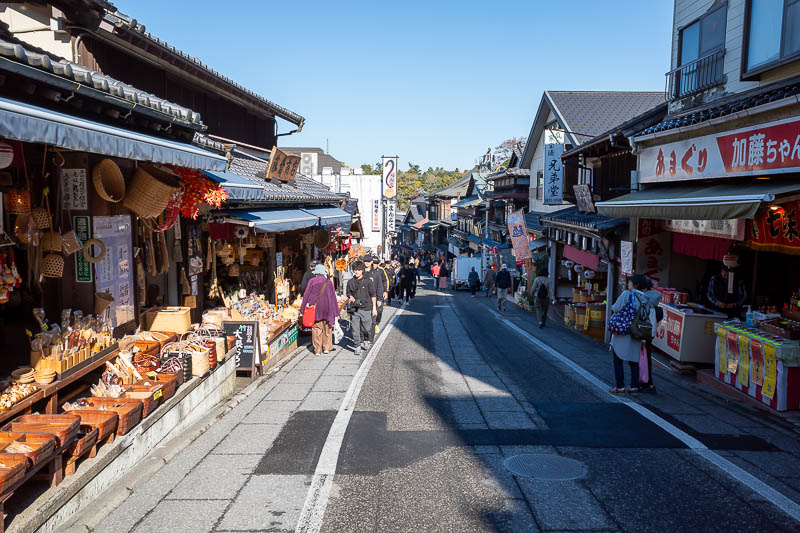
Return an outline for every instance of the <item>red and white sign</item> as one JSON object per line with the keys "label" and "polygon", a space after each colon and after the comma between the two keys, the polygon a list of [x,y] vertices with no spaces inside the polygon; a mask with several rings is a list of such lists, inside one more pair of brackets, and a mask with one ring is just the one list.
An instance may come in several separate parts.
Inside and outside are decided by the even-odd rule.
{"label": "red and white sign", "polygon": [[683,324],[683,316],[668,309],[665,309],[666,339],[668,347],[680,353]]}
{"label": "red and white sign", "polygon": [[664,221],[664,228],[669,231],[690,234],[743,241],[745,238],[746,221],[744,219],[708,220],[681,220],[676,219]]}
{"label": "red and white sign", "polygon": [[795,172],[800,170],[800,120],[794,118],[764,124],[760,126],[745,128],[722,134],[713,134],[641,149],[640,154],[640,182],[662,182]]}
{"label": "red and white sign", "polygon": [[640,237],[637,242],[636,273],[643,274],[647,276],[657,284],[661,286],[668,286],[669,278],[669,270],[672,246],[672,234],[668,232],[660,232],[644,237]]}

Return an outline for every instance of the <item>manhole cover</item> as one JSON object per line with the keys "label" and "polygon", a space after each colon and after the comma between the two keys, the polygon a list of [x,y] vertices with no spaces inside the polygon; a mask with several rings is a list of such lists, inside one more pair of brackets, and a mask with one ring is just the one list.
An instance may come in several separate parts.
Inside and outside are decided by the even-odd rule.
{"label": "manhole cover", "polygon": [[522,454],[507,458],[504,462],[504,467],[516,475],[542,480],[571,480],[585,476],[589,469],[582,462],[557,455],[541,454]]}

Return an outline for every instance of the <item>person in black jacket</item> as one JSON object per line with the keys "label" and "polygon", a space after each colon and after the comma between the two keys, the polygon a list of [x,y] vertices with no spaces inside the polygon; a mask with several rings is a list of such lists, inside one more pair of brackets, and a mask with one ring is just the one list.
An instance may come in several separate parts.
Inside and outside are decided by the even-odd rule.
{"label": "person in black jacket", "polygon": [[307,286],[309,281],[314,277],[313,270],[319,263],[318,261],[312,260],[309,265],[307,270],[304,274],[302,278],[301,282],[299,286],[299,291],[300,295],[304,295]]}
{"label": "person in black jacket", "polygon": [[360,261],[355,261],[352,266],[354,277],[347,282],[346,294],[351,305],[357,305],[350,313],[355,355],[363,355],[364,351],[370,349],[369,338],[369,329],[375,329],[371,327],[373,317],[377,316],[377,305],[374,281],[364,273],[364,264]]}
{"label": "person in black jacket", "polygon": [[414,276],[412,263],[403,264],[398,274],[398,281],[400,293],[399,294],[399,299],[408,303],[411,296],[412,287],[414,286]]}
{"label": "person in black jacket", "polygon": [[365,271],[364,275],[369,277],[373,280],[376,290],[377,310],[377,314],[373,316],[373,322],[369,338],[370,343],[374,342],[374,338],[382,317],[384,301],[387,295],[387,289],[384,274],[375,267],[377,257],[366,255],[362,259],[365,265]]}
{"label": "person in black jacket", "polygon": [[501,265],[501,269],[497,274],[496,281],[498,304],[498,310],[502,311],[505,309],[507,300],[507,294],[512,282],[511,276],[507,269],[507,265],[505,263]]}

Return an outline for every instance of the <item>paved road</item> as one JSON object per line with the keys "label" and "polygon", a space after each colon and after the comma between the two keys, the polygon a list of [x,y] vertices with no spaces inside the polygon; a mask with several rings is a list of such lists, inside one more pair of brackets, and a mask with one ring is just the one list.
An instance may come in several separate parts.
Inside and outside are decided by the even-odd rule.
{"label": "paved road", "polygon": [[[658,395],[637,397],[637,406],[646,406],[649,419],[591,382],[611,379],[611,359],[602,346],[554,324],[540,331],[531,316],[516,309],[500,315],[484,297],[420,290],[416,299],[400,313],[375,354],[352,409],[339,410],[363,360],[342,349],[330,357],[298,356],[150,478],[133,487],[129,497],[92,530],[97,532],[200,531],[292,531],[317,519],[324,532],[612,531],[796,531],[798,524],[778,506],[794,512],[800,499],[800,443],[790,425],[720,397],[688,379],[656,371]],[[512,475],[503,462],[522,453],[576,459],[586,468],[580,479],[549,481]],[[332,449],[336,475],[326,478],[324,464]],[[341,419],[348,421],[339,448],[332,447]],[[78,521],[71,531],[86,531],[89,518]]]}

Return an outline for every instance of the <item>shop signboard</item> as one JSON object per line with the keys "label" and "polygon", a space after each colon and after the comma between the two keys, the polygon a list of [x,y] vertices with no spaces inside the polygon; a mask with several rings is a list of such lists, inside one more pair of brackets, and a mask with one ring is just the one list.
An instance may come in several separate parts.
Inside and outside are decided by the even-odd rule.
{"label": "shop signboard", "polygon": [[770,206],[754,219],[751,227],[750,246],[758,250],[780,252],[795,255],[800,255],[800,201],[796,201],[785,204]]}
{"label": "shop signboard", "polygon": [[513,249],[513,253],[517,261],[522,261],[527,259],[531,259],[531,252],[527,237],[527,233],[525,224],[524,215],[522,210],[518,210],[508,215],[507,219],[507,223]]}
{"label": "shop signboard", "polygon": [[800,170],[800,120],[792,118],[722,133],[706,135],[675,142],[658,145],[641,149],[639,157],[640,182],[663,182],[796,172]]}
{"label": "shop signboard", "polygon": [[683,324],[683,316],[668,309],[666,309],[666,338],[667,346],[676,352],[680,352]]}
{"label": "shop signboard", "polygon": [[760,339],[751,339],[750,348],[751,346],[752,383],[755,385],[763,385],[764,373],[764,361],[762,348],[763,344]]}
{"label": "shop signboard", "polygon": [[664,221],[664,228],[669,231],[678,233],[682,233],[742,241],[745,240],[746,219],[710,220],[687,220],[675,219]]}
{"label": "shop signboard", "polygon": [[669,273],[671,253],[671,234],[668,232],[653,233],[646,237],[640,237],[637,241],[637,245],[636,272],[647,276],[656,283],[661,286],[667,286],[669,278]]}
{"label": "shop signboard", "polygon": [[264,175],[265,179],[270,180],[278,180],[282,182],[288,182],[294,179],[299,168],[301,159],[299,156],[292,156],[280,151],[277,147],[273,147],[270,153],[270,159]]}
{"label": "shop signboard", "polygon": [[622,271],[623,274],[631,274],[633,271],[633,243],[630,241],[621,241],[620,243]]}
{"label": "shop signboard", "polygon": [[95,263],[94,268],[96,279],[96,291],[101,292],[106,292],[112,295],[115,301],[109,306],[111,324],[115,327],[135,319],[134,306],[132,256],[132,228],[130,215],[117,215],[115,216],[96,216],[92,218],[94,238],[101,240],[106,248],[106,254],[101,260]]}
{"label": "shop signboard", "polygon": [[298,329],[297,325],[293,325],[281,334],[271,343],[270,342],[268,353],[265,355],[264,364],[274,355],[278,354],[283,349],[297,340],[298,336]]}
{"label": "shop signboard", "polygon": [[394,156],[395,157],[382,157],[382,181],[383,197],[386,199],[393,200],[396,196],[397,175],[398,157]]}
{"label": "shop signboard", "polygon": [[545,144],[544,179],[544,205],[559,205],[563,203],[563,184],[564,180],[563,167],[561,159],[564,149],[564,144]]}
{"label": "shop signboard", "polygon": [[226,338],[232,338],[235,351],[235,361],[237,369],[242,370],[254,371],[258,356],[258,321],[223,321],[222,326]]}
{"label": "shop signboard", "polygon": [[372,231],[376,232],[381,230],[380,225],[380,210],[381,200],[375,199],[372,206]]}
{"label": "shop signboard", "polygon": [[62,186],[62,206],[63,210],[70,210],[83,211],[88,210],[87,177],[87,172],[85,168],[79,168],[73,169],[61,168],[59,170]]}
{"label": "shop signboard", "polygon": [[595,213],[596,210],[590,188],[588,184],[579,184],[573,186],[574,193],[576,198],[576,202],[581,212]]}
{"label": "shop signboard", "polygon": [[[84,256],[82,250],[78,250],[74,255],[76,282],[83,283],[92,283],[93,277],[91,265]],[[88,216],[73,216],[73,227],[77,235],[81,242],[85,242],[91,238],[90,225],[90,220]]]}

